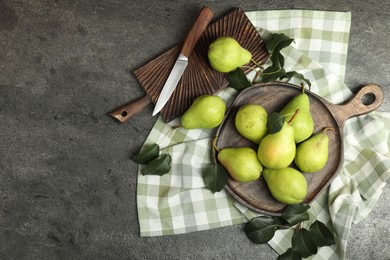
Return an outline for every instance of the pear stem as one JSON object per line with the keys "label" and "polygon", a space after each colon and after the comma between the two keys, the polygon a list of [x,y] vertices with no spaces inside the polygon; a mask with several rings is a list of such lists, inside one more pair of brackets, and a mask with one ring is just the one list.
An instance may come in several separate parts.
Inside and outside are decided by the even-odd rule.
{"label": "pear stem", "polygon": [[255,64],[257,67],[261,68],[263,67],[254,60],[252,59],[251,58],[251,62]]}
{"label": "pear stem", "polygon": [[248,66],[243,65],[243,66],[240,67],[243,68],[247,68],[252,70],[256,70],[256,68]]}
{"label": "pear stem", "polygon": [[329,126],[325,127],[322,131],[322,133],[324,133],[329,130],[330,131],[332,131],[336,130],[332,127]]}
{"label": "pear stem", "polygon": [[219,151],[219,150],[216,144],[218,137],[217,135],[216,135],[213,140],[212,143],[212,145],[213,149],[217,151],[218,153]]}
{"label": "pear stem", "polygon": [[252,82],[252,84],[256,82],[256,80],[260,75],[260,73],[264,70],[264,66],[263,68],[262,66],[257,64],[252,60],[253,63],[255,63],[255,65],[259,67],[260,70],[256,70],[256,66],[255,68],[253,67],[243,65],[245,66],[241,66],[241,68],[246,68],[256,72],[256,74],[253,79]]}
{"label": "pear stem", "polygon": [[303,95],[305,93],[305,89],[303,81],[301,84],[301,89]]}
{"label": "pear stem", "polygon": [[246,68],[256,72],[256,74],[254,78],[255,79],[257,78],[264,68],[260,66],[260,68],[259,66],[260,70],[256,70],[256,66],[255,68],[253,67],[247,66],[243,65],[245,66],[241,66],[241,68]]}
{"label": "pear stem", "polygon": [[287,123],[289,124],[295,119],[297,115],[300,111],[299,107],[295,112],[294,114],[291,118]]}

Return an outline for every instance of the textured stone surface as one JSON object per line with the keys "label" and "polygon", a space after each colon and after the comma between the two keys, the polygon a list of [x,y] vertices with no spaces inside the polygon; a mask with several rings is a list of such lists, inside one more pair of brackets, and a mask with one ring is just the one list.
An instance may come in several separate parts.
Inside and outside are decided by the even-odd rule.
{"label": "textured stone surface", "polygon": [[[203,5],[209,5],[218,17],[237,5],[237,1],[135,1],[113,0],[20,1],[0,0],[0,255],[0,259],[276,259],[276,254],[268,245],[255,245],[246,238],[241,225],[207,231],[175,236],[140,238],[135,201],[137,165],[128,158],[137,153],[156,119],[151,116],[152,106],[148,107],[123,126],[107,116],[107,112],[120,105],[145,94],[131,72],[153,57],[182,40],[197,13]],[[390,111],[390,58],[388,46],[390,37],[389,5],[387,1],[340,1],[332,0],[300,2],[275,0],[271,2],[248,0],[239,4],[246,11],[280,9],[307,9],[352,11],[352,24],[346,76],[346,82],[352,89],[370,82],[378,83],[385,89],[386,99],[380,110]],[[377,206],[367,219],[352,227],[346,259],[390,259],[390,245],[389,187],[386,186]]]}

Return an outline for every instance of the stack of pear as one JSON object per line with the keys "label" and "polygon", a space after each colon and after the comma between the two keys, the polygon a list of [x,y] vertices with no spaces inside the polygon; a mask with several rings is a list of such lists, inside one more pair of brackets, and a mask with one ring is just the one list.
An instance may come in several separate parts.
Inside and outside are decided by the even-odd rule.
{"label": "stack of pear", "polygon": [[[236,148],[225,148],[219,152],[218,159],[227,170],[233,179],[242,182],[246,182],[256,180],[262,175],[272,195],[277,201],[287,204],[295,204],[303,202],[306,198],[308,186],[304,173],[310,173],[319,171],[325,167],[329,154],[329,138],[325,131],[333,128],[326,127],[322,132],[314,134],[314,123],[310,109],[310,101],[302,84],[302,92],[291,99],[278,114],[284,117],[279,131],[272,132],[265,121],[269,120],[267,112],[258,105],[246,105],[241,107],[236,114],[235,125],[238,132],[244,137],[259,145],[257,152],[250,147]],[[292,167],[293,161],[297,167]]]}
{"label": "stack of pear", "polygon": [[[240,147],[236,148],[224,148],[218,152],[218,160],[224,167],[232,178],[240,182],[249,182],[259,178],[263,169],[263,167],[258,158],[256,150],[249,147]],[[235,126],[237,131],[244,137],[258,144],[262,138],[267,132],[267,113],[265,109],[259,105],[255,104],[245,104],[240,107],[235,116]]]}
{"label": "stack of pear", "polygon": [[307,181],[303,174],[294,168],[289,167],[293,161],[296,155],[296,147],[294,129],[291,124],[296,119],[300,112],[298,108],[294,113],[292,117],[288,122],[284,121],[281,129],[275,133],[270,133],[261,140],[258,150],[258,156],[259,160],[265,168],[263,171],[263,177],[273,197],[280,202],[287,204],[294,204],[302,202],[306,196],[307,192]]}
{"label": "stack of pear", "polygon": [[305,86],[301,85],[302,92],[291,99],[287,104],[280,112],[280,114],[285,116],[285,120],[288,121],[292,118],[296,110],[299,109],[299,114],[297,114],[295,119],[291,123],[291,125],[294,129],[294,139],[297,144],[305,140],[311,136],[314,130],[314,123],[313,119],[311,115],[310,106],[310,101],[308,96],[305,92]]}

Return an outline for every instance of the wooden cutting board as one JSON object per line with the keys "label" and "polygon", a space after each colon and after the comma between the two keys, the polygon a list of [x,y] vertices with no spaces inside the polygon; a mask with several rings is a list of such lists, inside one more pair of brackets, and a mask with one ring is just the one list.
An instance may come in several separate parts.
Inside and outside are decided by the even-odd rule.
{"label": "wooden cutting board", "polygon": [[[352,117],[368,113],[378,108],[381,104],[384,97],[383,91],[378,85],[370,84],[359,90],[357,94],[349,101],[341,105],[334,105],[321,97],[307,90],[306,92],[309,97],[311,112],[315,126],[314,133],[320,132],[326,127],[332,127],[335,131],[326,131],[329,138],[329,156],[327,164],[321,171],[314,173],[303,173],[308,183],[308,191],[304,203],[310,203],[322,193],[337,175],[343,164],[343,128],[346,120]],[[228,111],[227,115],[217,131],[215,144],[218,150],[228,147],[251,147],[257,151],[258,146],[241,136],[237,131],[235,127],[235,116],[240,106],[251,103],[261,105],[269,113],[274,111],[278,112],[295,96],[301,92],[301,88],[291,84],[279,82],[267,83],[257,84],[241,91],[233,102]],[[273,198],[262,176],[258,180],[246,183],[242,183],[229,178],[227,187],[227,191],[238,201],[249,208],[257,212],[269,215],[280,215],[287,205],[279,202]],[[371,104],[367,104],[363,103],[363,98],[367,95],[372,96],[374,100]],[[217,162],[217,153],[214,149],[214,161]],[[290,167],[295,167],[293,163]]]}
{"label": "wooden cutting board", "polygon": [[[189,108],[195,98],[204,94],[213,94],[229,85],[226,77],[227,73],[220,73],[214,70],[209,64],[207,56],[208,46],[216,39],[221,36],[230,36],[236,39],[241,45],[252,53],[252,59],[258,64],[264,64],[269,56],[265,44],[256,29],[245,14],[241,8],[236,8],[226,15],[209,25],[199,40],[189,58],[189,63],[183,75],[170,99],[160,113],[165,122],[169,122],[179,116]],[[109,115],[123,123],[139,112],[146,106],[151,103],[156,103],[163,86],[180,52],[181,46],[180,43],[134,71],[134,74],[147,94],[136,100],[122,106],[109,113]],[[255,67],[255,65],[252,61],[248,66]],[[251,70],[246,68],[243,70],[247,73]]]}

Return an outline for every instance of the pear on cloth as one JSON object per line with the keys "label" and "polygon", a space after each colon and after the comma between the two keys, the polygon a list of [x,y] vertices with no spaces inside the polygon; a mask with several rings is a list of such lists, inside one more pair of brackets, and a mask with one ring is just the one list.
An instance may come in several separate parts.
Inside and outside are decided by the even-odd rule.
{"label": "pear on cloth", "polygon": [[214,128],[218,126],[223,121],[226,109],[226,103],[221,97],[213,95],[203,95],[196,98],[192,104],[185,113],[181,116],[181,126],[186,129],[207,128]]}

